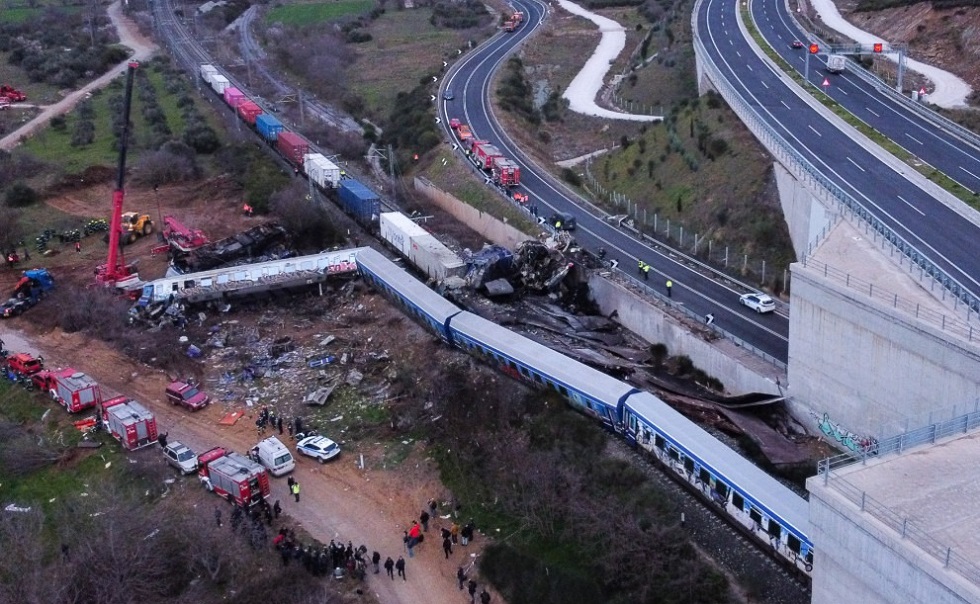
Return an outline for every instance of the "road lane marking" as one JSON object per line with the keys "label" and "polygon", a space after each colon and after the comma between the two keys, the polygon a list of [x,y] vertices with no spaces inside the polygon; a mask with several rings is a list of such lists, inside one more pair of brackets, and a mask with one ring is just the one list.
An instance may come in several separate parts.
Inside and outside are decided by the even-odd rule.
{"label": "road lane marking", "polygon": [[809,128],[815,133],[819,136],[822,136],[822,134],[818,131],[811,125],[808,125]]}
{"label": "road lane marking", "polygon": [[764,81],[760,81],[760,82],[765,88],[769,89],[769,87]]}
{"label": "road lane marking", "polygon": [[898,198],[912,209],[917,212],[922,216],[925,216],[925,213],[920,210],[913,205],[901,196],[899,195],[898,194]]}
{"label": "road lane marking", "polygon": [[781,100],[780,102],[788,109],[790,109],[790,107],[785,103],[786,102]]}
{"label": "road lane marking", "polygon": [[865,172],[867,171],[852,159],[849,157],[845,158],[855,166],[861,170],[861,171]]}
{"label": "road lane marking", "polygon": [[865,108],[873,115],[880,118],[881,117],[880,114],[879,114],[872,110],[868,107]]}
{"label": "road lane marking", "polygon": [[915,142],[921,145],[923,145],[923,143],[922,142],[911,135],[907,133],[905,133],[906,135],[907,136]]}
{"label": "road lane marking", "polygon": [[974,178],[980,180],[980,177],[961,166],[959,168]]}

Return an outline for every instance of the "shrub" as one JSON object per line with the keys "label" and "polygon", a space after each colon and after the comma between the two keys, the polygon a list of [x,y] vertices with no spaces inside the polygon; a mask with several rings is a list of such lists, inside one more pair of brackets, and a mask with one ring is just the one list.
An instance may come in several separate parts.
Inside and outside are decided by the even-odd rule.
{"label": "shrub", "polygon": [[564,168],[561,173],[562,178],[567,182],[572,185],[578,187],[582,186],[582,180],[578,173],[576,173],[573,169],[569,168]]}
{"label": "shrub", "polygon": [[24,207],[32,205],[38,201],[38,194],[33,188],[21,182],[13,184],[8,190],[5,196],[5,204],[11,207]]}

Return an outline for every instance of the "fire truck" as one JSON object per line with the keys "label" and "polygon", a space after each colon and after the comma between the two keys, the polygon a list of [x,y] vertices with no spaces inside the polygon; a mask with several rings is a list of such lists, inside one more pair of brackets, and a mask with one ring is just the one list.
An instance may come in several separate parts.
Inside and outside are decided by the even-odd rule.
{"label": "fire truck", "polygon": [[56,370],[42,370],[31,376],[31,380],[40,391],[50,393],[53,399],[65,407],[69,413],[75,413],[102,404],[102,396],[99,384],[89,376],[70,368]]}
{"label": "fire truck", "polygon": [[199,455],[199,479],[205,488],[241,506],[247,507],[261,502],[271,494],[268,472],[263,466],[243,455],[227,451],[220,446]]}
{"label": "fire truck", "polygon": [[121,443],[126,450],[134,450],[157,443],[158,434],[156,420],[153,414],[138,402],[131,400],[124,396],[119,396],[104,402],[100,406],[99,416],[109,433]]}

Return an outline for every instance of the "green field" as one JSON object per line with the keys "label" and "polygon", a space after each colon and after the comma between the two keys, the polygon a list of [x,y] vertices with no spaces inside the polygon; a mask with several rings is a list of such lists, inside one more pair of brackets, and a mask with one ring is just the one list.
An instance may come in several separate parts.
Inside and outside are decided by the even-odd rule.
{"label": "green field", "polygon": [[372,9],[375,4],[373,0],[338,0],[333,2],[301,4],[293,4],[277,7],[270,11],[267,16],[267,21],[271,23],[280,22],[286,25],[297,26],[303,26],[314,25],[318,23],[332,21],[350,15],[357,15],[366,13]]}
{"label": "green field", "polygon": [[[29,20],[41,14],[47,8],[43,7],[33,8],[22,7],[18,8],[5,8],[0,11],[0,23],[6,22],[9,23],[21,23]],[[77,13],[81,11],[82,7],[70,6],[72,7],[56,7],[61,11],[68,13]]]}

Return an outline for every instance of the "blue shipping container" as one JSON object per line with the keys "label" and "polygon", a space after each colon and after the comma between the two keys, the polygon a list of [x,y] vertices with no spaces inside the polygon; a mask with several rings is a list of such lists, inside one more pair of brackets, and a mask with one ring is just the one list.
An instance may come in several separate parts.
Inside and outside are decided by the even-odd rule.
{"label": "blue shipping container", "polygon": [[273,142],[277,140],[278,135],[284,128],[281,122],[271,115],[263,113],[257,117],[255,123],[258,131],[266,140]]}
{"label": "blue shipping container", "polygon": [[344,179],[340,181],[339,196],[342,207],[364,225],[370,223],[374,216],[380,215],[380,198],[370,189],[358,181],[351,179]]}

